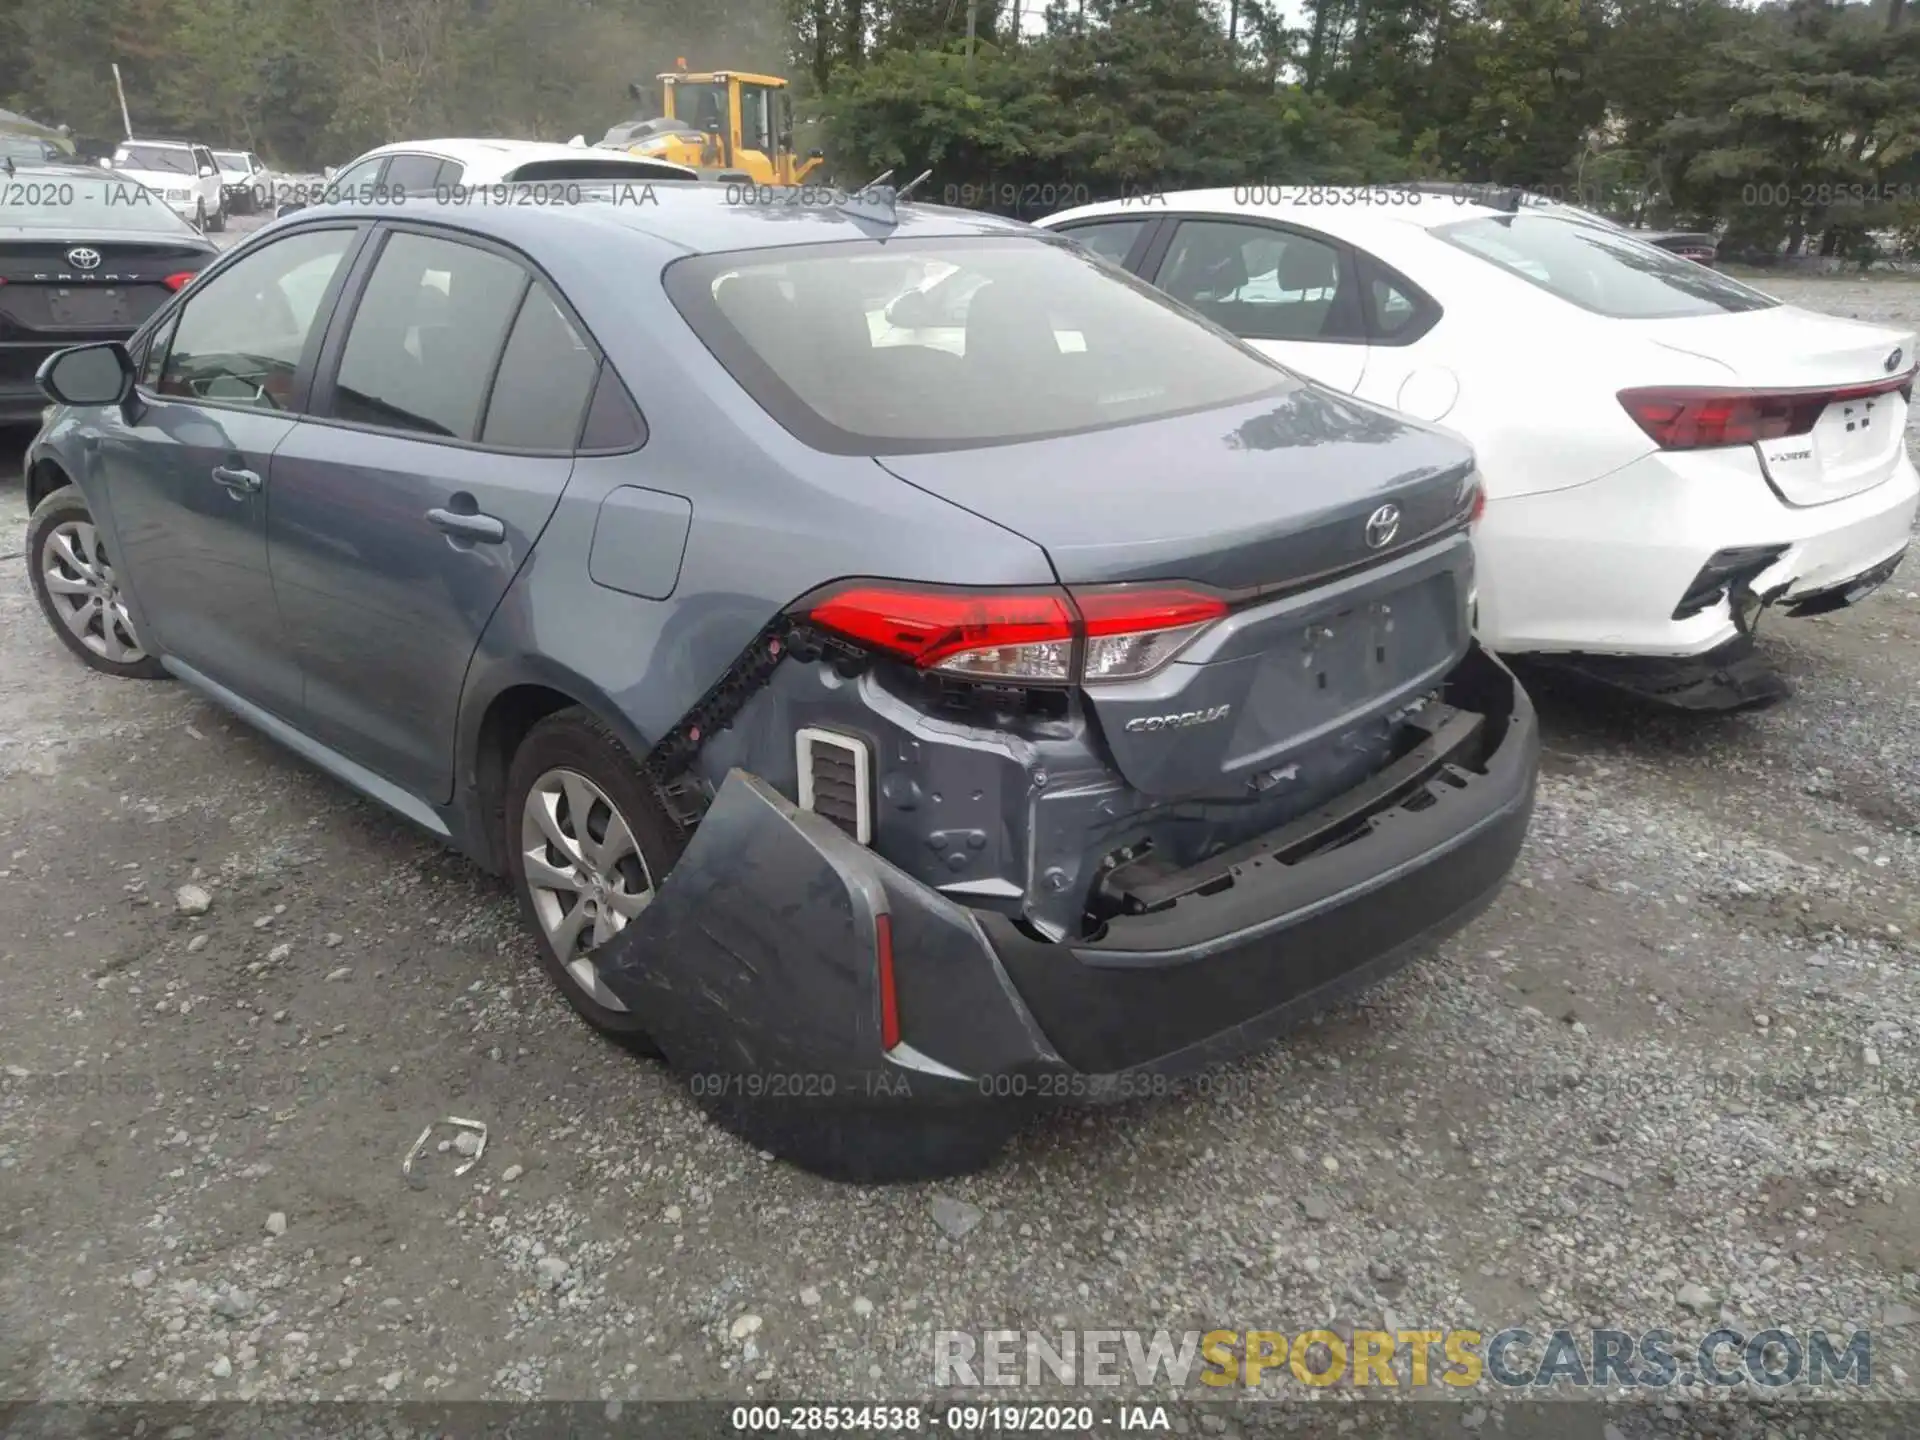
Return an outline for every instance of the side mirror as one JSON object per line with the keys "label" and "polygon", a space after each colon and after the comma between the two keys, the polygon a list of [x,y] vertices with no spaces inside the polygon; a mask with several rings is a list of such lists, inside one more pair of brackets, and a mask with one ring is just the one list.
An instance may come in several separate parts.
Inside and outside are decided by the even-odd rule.
{"label": "side mirror", "polygon": [[215,176],[218,173],[214,167],[203,165],[198,169],[199,178],[207,178]]}
{"label": "side mirror", "polygon": [[333,179],[337,171],[337,167],[331,166],[326,166],[323,170],[323,178],[329,180]]}
{"label": "side mirror", "polygon": [[131,357],[125,345],[117,341],[72,347],[56,353],[43,363],[35,377],[41,391],[57,404],[79,406],[104,406],[122,403],[132,391],[136,373]]}
{"label": "side mirror", "polygon": [[96,162],[99,168],[111,170],[113,167],[113,163],[110,157],[102,157],[99,158]]}

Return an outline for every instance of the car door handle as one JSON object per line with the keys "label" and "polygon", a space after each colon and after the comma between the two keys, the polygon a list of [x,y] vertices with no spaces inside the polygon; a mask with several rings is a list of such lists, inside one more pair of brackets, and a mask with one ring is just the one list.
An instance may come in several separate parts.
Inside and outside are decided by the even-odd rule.
{"label": "car door handle", "polygon": [[217,466],[210,471],[213,480],[235,495],[255,493],[262,489],[262,480],[258,474],[249,470]]}
{"label": "car door handle", "polygon": [[483,543],[502,543],[505,538],[505,527],[499,519],[488,515],[476,513],[461,513],[441,508],[427,511],[427,519],[435,526],[452,537]]}

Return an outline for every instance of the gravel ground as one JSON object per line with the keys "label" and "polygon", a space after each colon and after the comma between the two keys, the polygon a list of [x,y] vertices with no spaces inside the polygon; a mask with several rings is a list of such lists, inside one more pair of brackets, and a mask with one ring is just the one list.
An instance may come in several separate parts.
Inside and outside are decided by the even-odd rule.
{"label": "gravel ground", "polygon": [[[1771,650],[1802,686],[1798,698],[1759,716],[1690,720],[1541,696],[1547,750],[1536,823],[1502,900],[1439,955],[1223,1077],[1209,1094],[1043,1121],[986,1174],[940,1187],[838,1188],[763,1158],[711,1126],[666,1073],[595,1040],[546,988],[505,889],[175,685],[118,683],[83,670],[48,634],[23,576],[17,449],[0,460],[0,740],[0,1398],[895,1398],[927,1392],[934,1327],[1529,1327],[1872,1329],[1876,1389],[1910,1399],[1920,1372],[1920,842],[1920,598],[1905,575],[1853,613],[1771,625]],[[1920,322],[1920,284],[1800,280],[1773,289],[1843,315]],[[424,1125],[451,1114],[484,1121],[489,1138],[470,1174],[443,1127],[408,1182],[400,1163]],[[182,914],[175,890],[192,883],[211,894],[205,914]]]}

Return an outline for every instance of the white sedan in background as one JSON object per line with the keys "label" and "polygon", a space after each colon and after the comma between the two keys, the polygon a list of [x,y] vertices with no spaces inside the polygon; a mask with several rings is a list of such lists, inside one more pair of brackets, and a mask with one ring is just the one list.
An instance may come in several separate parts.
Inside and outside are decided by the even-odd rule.
{"label": "white sedan in background", "polygon": [[1553,660],[1667,704],[1719,710],[1779,697],[1786,686],[1752,651],[1752,627],[1766,606],[1805,616],[1852,604],[1894,572],[1912,535],[1920,482],[1904,440],[1916,369],[1915,334],[1791,307],[1728,276],[1576,215],[1496,206],[1412,190],[1253,187],[1079,207],[1041,221],[1129,269],[1301,375],[1456,431],[1476,448],[1488,500],[1479,534],[1478,629],[1491,649]]}

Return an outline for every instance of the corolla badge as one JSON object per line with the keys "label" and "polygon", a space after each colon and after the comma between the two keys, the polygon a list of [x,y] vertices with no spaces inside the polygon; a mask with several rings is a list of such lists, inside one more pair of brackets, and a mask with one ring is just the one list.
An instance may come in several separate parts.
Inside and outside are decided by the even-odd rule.
{"label": "corolla badge", "polygon": [[1397,505],[1389,503],[1380,507],[1369,516],[1365,528],[1365,540],[1369,548],[1378,549],[1388,545],[1396,536],[1401,524],[1401,511]]}
{"label": "corolla badge", "polygon": [[1210,723],[1223,719],[1230,713],[1231,705],[1224,704],[1205,709],[1152,716],[1137,717],[1126,722],[1124,729],[1130,733],[1146,733],[1187,728]]}
{"label": "corolla badge", "polygon": [[1895,348],[1884,362],[1884,370],[1888,373],[1892,373],[1897,370],[1903,358],[1903,349]]}
{"label": "corolla badge", "polygon": [[67,251],[66,260],[78,270],[89,271],[96,269],[101,262],[102,257],[98,251],[88,247],[78,247]]}

